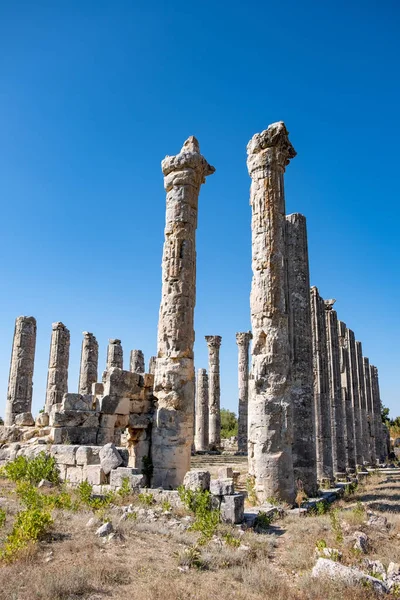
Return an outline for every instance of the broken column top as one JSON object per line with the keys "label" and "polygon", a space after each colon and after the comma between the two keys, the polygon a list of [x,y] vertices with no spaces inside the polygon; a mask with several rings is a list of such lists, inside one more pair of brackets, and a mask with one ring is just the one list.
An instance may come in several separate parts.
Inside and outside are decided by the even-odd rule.
{"label": "broken column top", "polygon": [[67,327],[61,322],[55,322],[53,323],[52,324],[52,329],[53,331],[58,330],[63,330],[68,331]]}
{"label": "broken column top", "polygon": [[[169,176],[170,174],[183,171],[191,170],[196,172],[196,183],[200,184],[205,182],[205,177],[215,172],[215,168],[209,164],[205,158],[200,153],[199,143],[194,136],[190,136],[184,143],[180,152],[174,156],[167,155],[163,160],[161,164],[163,173],[165,177],[164,184],[167,191],[171,189],[175,183],[184,184],[184,181],[175,182],[175,175]],[[197,180],[198,176],[200,181]],[[185,183],[191,183],[189,181]]]}
{"label": "broken column top", "polygon": [[237,345],[243,345],[249,343],[253,336],[251,331],[247,331],[249,332],[237,332],[236,335],[236,341]]}
{"label": "broken column top", "polygon": [[205,338],[207,345],[215,347],[220,347],[222,341],[222,337],[217,335],[214,336],[210,335],[206,335]]}
{"label": "broken column top", "polygon": [[117,345],[121,344],[121,340],[117,339],[109,339],[109,343],[112,344]]}
{"label": "broken column top", "polygon": [[88,331],[83,331],[82,334],[85,338],[89,338],[93,340],[94,341],[96,341],[96,339],[93,333],[87,332]]}
{"label": "broken column top", "polygon": [[277,159],[283,168],[287,166],[292,158],[294,158],[297,154],[288,137],[289,133],[283,121],[280,121],[269,125],[267,129],[254,135],[249,142],[247,146],[248,163],[250,173],[258,164],[252,164],[251,155],[257,155],[267,149],[274,148],[278,151]]}
{"label": "broken column top", "polygon": [[207,374],[207,370],[204,368],[199,368],[198,370],[198,374],[201,375],[205,375]]}
{"label": "broken column top", "polygon": [[325,300],[324,301],[325,305],[325,309],[328,311],[332,310],[334,305],[336,301],[336,299],[327,299]]}

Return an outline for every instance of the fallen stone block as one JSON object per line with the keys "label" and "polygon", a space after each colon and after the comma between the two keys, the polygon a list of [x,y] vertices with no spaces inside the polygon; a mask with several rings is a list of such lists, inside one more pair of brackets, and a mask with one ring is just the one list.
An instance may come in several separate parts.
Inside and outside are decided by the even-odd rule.
{"label": "fallen stone block", "polygon": [[83,470],[83,475],[87,482],[92,485],[102,485],[107,483],[107,477],[100,465],[87,465]]}
{"label": "fallen stone block", "polygon": [[98,427],[71,427],[67,426],[65,427],[60,427],[52,428],[50,436],[53,440],[54,444],[65,444],[67,443],[77,445],[96,445],[97,441],[97,435]]}
{"label": "fallen stone block", "polygon": [[185,475],[183,482],[183,486],[187,489],[194,491],[200,490],[201,491],[205,491],[210,489],[210,472],[206,470],[201,470],[200,469],[196,470],[188,471]]}
{"label": "fallen stone block", "polygon": [[77,466],[73,467],[68,466],[66,470],[66,479],[69,483],[74,484],[78,484],[85,480],[84,479],[83,467]]}
{"label": "fallen stone block", "polygon": [[100,454],[101,447],[97,446],[78,446],[76,453],[76,464],[84,466],[91,465],[100,465],[100,458],[99,454]]}
{"label": "fallen stone block", "polygon": [[92,403],[89,396],[84,396],[77,394],[68,393],[63,396],[61,412],[72,411],[92,411]]}
{"label": "fallen stone block", "polygon": [[125,480],[127,480],[132,491],[133,490],[137,490],[144,485],[145,481],[144,476],[136,469],[131,468],[127,467],[120,467],[115,469],[110,472],[110,485],[112,489],[117,489],[121,488]]}
{"label": "fallen stone block", "polygon": [[210,481],[210,491],[212,495],[218,496],[233,495],[234,493],[234,487],[232,479],[218,479]]}
{"label": "fallen stone block", "polygon": [[123,460],[121,456],[113,443],[108,443],[101,448],[100,453],[100,463],[106,475],[107,475],[114,469],[122,465]]}
{"label": "fallen stone block", "polygon": [[368,537],[365,533],[358,531],[357,531],[353,533],[353,538],[355,541],[353,548],[363,553],[367,553],[369,548],[369,542]]}
{"label": "fallen stone block", "polygon": [[67,410],[69,411],[60,412],[52,411],[50,415],[50,427],[93,428],[99,426],[99,414],[93,411],[79,411]]}
{"label": "fallen stone block", "polygon": [[36,427],[47,427],[49,424],[49,414],[44,412],[37,415],[35,423]]}
{"label": "fallen stone block", "polygon": [[0,443],[15,442],[20,441],[22,437],[22,433],[20,429],[14,425],[10,426],[0,426]]}
{"label": "fallen stone block", "polygon": [[79,446],[75,445],[52,445],[50,450],[50,454],[55,458],[56,462],[62,464],[71,466],[75,465],[76,461],[76,456]]}
{"label": "fallen stone block", "polygon": [[34,426],[35,422],[31,413],[29,412],[25,412],[16,415],[14,421],[16,426]]}
{"label": "fallen stone block", "polygon": [[359,584],[372,586],[374,590],[380,593],[387,593],[387,587],[384,582],[365,573],[355,568],[344,566],[337,562],[324,558],[319,558],[312,570],[312,577],[318,578],[322,578],[326,577],[336,581],[340,581],[345,583],[348,585],[354,585]]}
{"label": "fallen stone block", "polygon": [[243,522],[244,518],[244,501],[245,499],[243,494],[238,493],[231,495],[224,495],[221,502],[220,507],[221,520],[226,523],[237,524]]}

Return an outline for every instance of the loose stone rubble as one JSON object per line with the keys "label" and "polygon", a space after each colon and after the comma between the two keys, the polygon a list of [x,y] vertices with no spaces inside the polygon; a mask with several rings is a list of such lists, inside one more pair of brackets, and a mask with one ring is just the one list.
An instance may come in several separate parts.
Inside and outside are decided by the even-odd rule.
{"label": "loose stone rubble", "polygon": [[[69,332],[62,322],[53,323],[44,411],[34,419],[31,412],[36,330],[34,317],[17,317],[15,326],[4,425],[0,427],[0,465],[19,456],[33,457],[42,451],[51,452],[57,461],[62,479],[74,485],[86,480],[99,492],[120,488],[125,480],[134,491],[150,485],[158,498],[178,499],[176,488],[183,483],[190,489],[210,490],[226,522],[237,523],[246,518],[243,512],[244,495],[234,491],[233,473],[228,470],[213,480],[206,471],[190,471],[191,450],[203,453],[221,453],[220,386],[220,335],[205,336],[208,349],[209,369],[198,369],[196,401],[194,358],[194,310],[196,298],[196,235],[199,188],[214,170],[201,154],[196,138],[190,137],[176,156],[167,156],[162,162],[166,200],[166,222],[162,269],[162,296],[159,315],[157,357],[150,357],[147,374],[142,350],[131,350],[128,370],[124,370],[122,340],[109,339],[106,368],[98,382],[98,343],[93,333],[83,332],[78,393],[68,392]],[[302,490],[310,497],[316,495],[317,488],[334,482],[341,491],[355,471],[384,464],[388,456],[388,430],[382,425],[378,370],[364,355],[361,343],[333,309],[334,299],[323,299],[315,285],[310,290],[306,222],[303,214],[286,215],[283,179],[286,167],[296,154],[284,123],[279,121],[251,139],[247,147],[247,165],[251,180],[250,201],[252,213],[252,258],[253,276],[250,302],[252,332],[237,332],[238,358],[239,425],[238,438],[230,442],[240,454],[248,453],[249,474],[259,501],[273,498],[293,504],[297,491]],[[333,493],[320,491],[320,497],[308,500],[310,507]],[[249,369],[249,346],[252,339],[251,365]],[[355,542],[361,549],[364,542],[361,536]]]}

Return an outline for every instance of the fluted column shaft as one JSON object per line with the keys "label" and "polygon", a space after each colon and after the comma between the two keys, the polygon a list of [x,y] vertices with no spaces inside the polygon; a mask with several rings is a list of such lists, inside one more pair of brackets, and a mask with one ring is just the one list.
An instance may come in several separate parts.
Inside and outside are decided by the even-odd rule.
{"label": "fluted column shaft", "polygon": [[371,385],[370,369],[369,360],[367,357],[363,357],[363,366],[365,387],[367,416],[368,434],[367,441],[368,439],[369,459],[372,465],[375,465],[377,457],[376,455],[375,440],[375,425],[373,404],[372,400]]}
{"label": "fluted column shaft", "polygon": [[340,353],[341,381],[342,395],[342,399],[346,421],[346,442],[347,464],[347,468],[350,472],[354,472],[356,468],[356,461],[354,439],[354,413],[352,399],[350,367],[349,348],[346,323],[338,320],[338,329]]}
{"label": "fluted column shaft", "polygon": [[209,414],[208,391],[208,377],[206,369],[198,369],[197,375],[196,392],[195,417],[195,438],[194,442],[196,451],[207,451],[209,446]]}
{"label": "fluted column shaft", "polygon": [[113,368],[118,368],[123,369],[123,349],[121,344],[121,340],[117,339],[110,339],[109,342],[107,352],[107,370]]}
{"label": "fluted column shaft", "polygon": [[98,381],[98,343],[95,336],[91,333],[87,332],[83,332],[83,337],[81,353],[80,373],[79,382],[79,393],[83,395],[88,395],[92,393],[92,385]]}
{"label": "fluted column shaft", "polygon": [[222,338],[219,336],[205,336],[208,348],[209,369],[208,370],[209,392],[209,443],[210,449],[219,449],[221,444],[221,426],[220,403],[220,360],[219,355]]}
{"label": "fluted column shaft", "polygon": [[251,332],[238,332],[236,335],[236,342],[238,346],[238,388],[239,392],[238,415],[238,451],[247,453],[248,437],[248,394],[249,372],[249,346],[252,336]]}
{"label": "fluted column shaft", "polygon": [[357,375],[357,381],[359,396],[360,429],[361,438],[360,441],[360,452],[362,452],[363,463],[370,463],[368,439],[368,425],[367,416],[366,395],[364,375],[363,360],[362,345],[360,341],[356,341],[356,353]]}
{"label": "fluted column shaft", "polygon": [[47,413],[53,404],[61,403],[64,395],[68,392],[68,371],[69,361],[70,339],[70,333],[64,324],[60,322],[52,323],[52,331],[47,382],[46,399],[45,406]]}

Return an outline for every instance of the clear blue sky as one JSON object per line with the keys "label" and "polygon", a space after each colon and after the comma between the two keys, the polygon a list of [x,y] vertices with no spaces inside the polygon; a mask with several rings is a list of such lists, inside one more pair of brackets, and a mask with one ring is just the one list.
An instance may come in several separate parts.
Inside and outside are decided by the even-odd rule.
{"label": "clear blue sky", "polygon": [[108,337],[121,337],[127,359],[130,348],[142,348],[147,358],[156,352],[156,333],[161,284],[161,261],[165,207],[160,161],[167,154],[177,154],[188,135],[197,135],[203,154],[217,170],[202,189],[199,203],[197,304],[196,309],[196,368],[208,366],[204,334],[221,334],[222,406],[237,410],[237,350],[234,332],[248,330],[251,269],[249,186],[245,150],[249,138],[276,120],[284,120],[298,154],[286,171],[287,212],[301,212],[307,216],[312,284],[327,298],[336,297],[338,314],[362,341],[364,353],[379,368],[382,399],[393,415],[400,414],[398,376],[400,366],[399,279],[399,106],[400,6],[397,0],[284,1],[142,2],[116,0],[20,1],[0,3],[0,284],[0,415],[4,412],[14,321],[21,314],[37,317],[38,333],[34,385],[34,410],[43,407],[52,321],[61,320],[71,329],[70,391],[77,391],[82,330],[93,331],[101,345],[100,362],[103,369]]}

